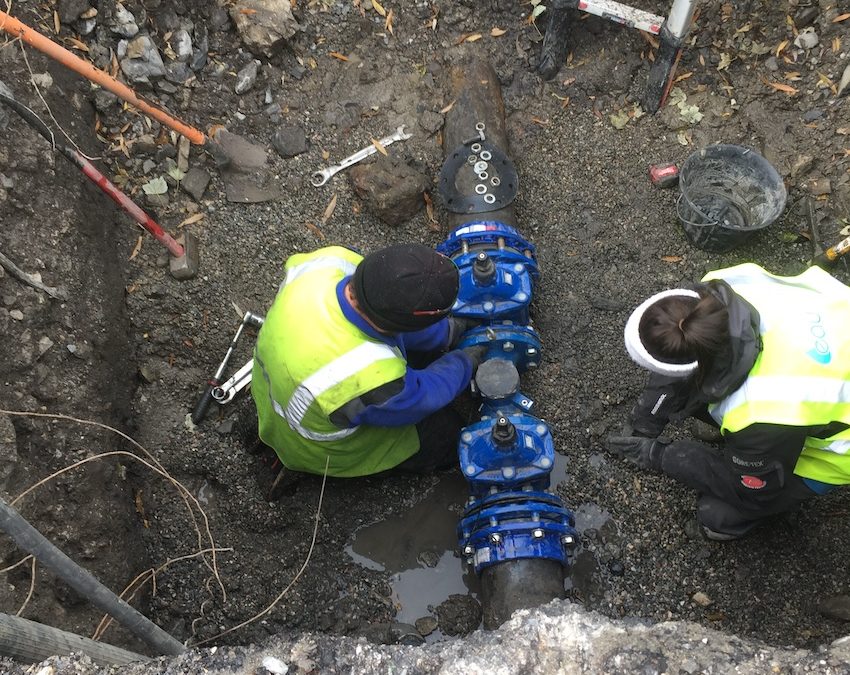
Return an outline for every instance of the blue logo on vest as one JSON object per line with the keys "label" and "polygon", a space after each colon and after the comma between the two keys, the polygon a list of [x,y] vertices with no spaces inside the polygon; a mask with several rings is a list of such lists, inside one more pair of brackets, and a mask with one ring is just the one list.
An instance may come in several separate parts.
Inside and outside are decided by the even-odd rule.
{"label": "blue logo on vest", "polygon": [[820,314],[812,312],[807,313],[810,322],[809,329],[811,336],[814,340],[814,347],[805,353],[816,362],[822,365],[830,364],[831,358],[831,351],[826,337],[827,333],[822,323]]}

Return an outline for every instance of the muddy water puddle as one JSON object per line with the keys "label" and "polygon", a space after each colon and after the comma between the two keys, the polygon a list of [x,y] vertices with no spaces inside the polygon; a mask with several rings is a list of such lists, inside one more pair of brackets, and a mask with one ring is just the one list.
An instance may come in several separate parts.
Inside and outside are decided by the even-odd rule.
{"label": "muddy water puddle", "polygon": [[[455,553],[457,524],[468,495],[468,485],[458,473],[440,476],[439,482],[418,502],[407,510],[357,530],[345,550],[355,562],[369,569],[387,572],[390,576],[391,598],[396,608],[396,622],[414,624],[419,618],[436,616],[435,608],[453,595],[469,595],[478,600],[479,590],[478,580],[472,573],[465,573],[465,567]],[[565,581],[566,590],[579,589],[584,596],[598,594],[599,566],[594,553],[582,549],[574,561],[572,573]],[[573,506],[578,531],[594,533],[614,526],[609,513],[603,508],[591,502]],[[552,487],[567,480],[569,459],[557,453],[552,475]],[[446,638],[438,629],[425,638],[429,643]]]}

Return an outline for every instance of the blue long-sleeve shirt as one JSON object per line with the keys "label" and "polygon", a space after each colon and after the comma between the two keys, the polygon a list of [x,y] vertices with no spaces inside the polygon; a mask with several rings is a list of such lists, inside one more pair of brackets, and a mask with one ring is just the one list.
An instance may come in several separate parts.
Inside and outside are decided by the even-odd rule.
{"label": "blue long-sleeve shirt", "polygon": [[[472,376],[472,360],[461,351],[451,351],[442,355],[423,369],[408,368],[402,381],[376,392],[372,396],[366,395],[348,404],[331,416],[335,423],[344,423],[351,427],[363,424],[390,427],[414,424],[451,403],[467,386]],[[444,319],[420,331],[391,334],[379,333],[355,310],[345,296],[345,289],[351,278],[347,277],[337,285],[337,297],[344,316],[367,335],[392,347],[398,347],[406,359],[408,352],[430,352],[448,349],[450,333],[448,319]]]}

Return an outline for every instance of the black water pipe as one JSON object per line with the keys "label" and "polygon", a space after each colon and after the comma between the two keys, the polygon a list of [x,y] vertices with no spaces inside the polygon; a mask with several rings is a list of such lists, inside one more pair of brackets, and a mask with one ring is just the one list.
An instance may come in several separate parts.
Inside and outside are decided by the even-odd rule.
{"label": "black water pipe", "polygon": [[8,534],[21,548],[34,556],[39,562],[52,571],[71,587],[97,607],[113,617],[139,638],[160,654],[174,656],[186,651],[183,645],[107,588],[86,570],[79,566],[26,521],[16,510],[0,498],[0,528]]}
{"label": "black water pipe", "polygon": [[124,665],[129,663],[147,661],[148,657],[55,628],[19,617],[0,613],[0,654],[24,663],[36,663],[55,655],[67,655],[73,652],[80,652],[88,656],[96,663],[104,665]]}

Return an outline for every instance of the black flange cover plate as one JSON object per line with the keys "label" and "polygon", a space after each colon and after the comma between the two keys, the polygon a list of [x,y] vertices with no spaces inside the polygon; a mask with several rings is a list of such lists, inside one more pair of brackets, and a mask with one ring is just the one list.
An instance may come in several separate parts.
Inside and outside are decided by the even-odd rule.
{"label": "black flange cover plate", "polygon": [[[515,199],[518,189],[518,176],[513,162],[497,147],[486,140],[482,141],[474,140],[457,147],[446,159],[440,173],[439,192],[446,208],[454,213],[480,213],[498,210],[507,206]],[[474,163],[468,160],[471,155],[476,157],[476,162],[481,161],[480,156],[482,152],[490,152],[487,170],[488,177],[485,181],[480,180],[474,169]],[[475,193],[475,186],[481,184],[486,185],[487,193],[479,194]],[[487,194],[492,194],[495,200],[489,203],[484,199]],[[498,178],[499,184],[493,186],[492,181],[494,176]],[[479,152],[473,152],[472,147],[480,144]]]}

